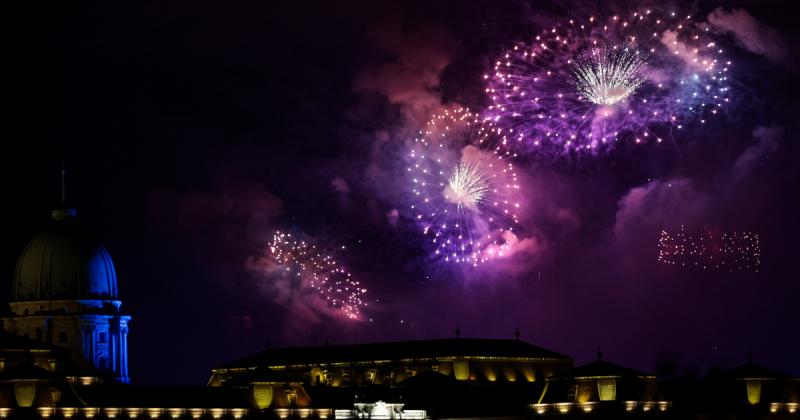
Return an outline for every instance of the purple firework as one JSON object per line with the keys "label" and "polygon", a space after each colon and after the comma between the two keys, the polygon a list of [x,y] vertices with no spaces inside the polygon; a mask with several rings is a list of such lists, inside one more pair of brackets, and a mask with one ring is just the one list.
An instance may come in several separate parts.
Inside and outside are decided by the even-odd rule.
{"label": "purple firework", "polygon": [[433,257],[438,260],[475,265],[496,258],[503,258],[509,249],[509,238],[513,238],[520,208],[520,188],[515,167],[510,160],[511,154],[500,146],[490,150],[484,147],[495,131],[489,122],[485,122],[465,108],[444,111],[433,117],[410,144],[407,156],[411,203],[408,207],[409,213],[418,225],[419,231],[432,248]]}
{"label": "purple firework", "polygon": [[722,49],[712,39],[708,25],[694,22],[689,16],[664,15],[648,9],[602,21],[593,17],[583,20],[571,20],[544,30],[530,43],[519,43],[498,55],[491,73],[484,75],[487,94],[492,102],[483,117],[493,122],[506,142],[520,153],[548,153],[557,155],[578,151],[595,153],[621,141],[660,143],[691,121],[703,123],[729,101],[728,73],[732,63],[724,58]]}

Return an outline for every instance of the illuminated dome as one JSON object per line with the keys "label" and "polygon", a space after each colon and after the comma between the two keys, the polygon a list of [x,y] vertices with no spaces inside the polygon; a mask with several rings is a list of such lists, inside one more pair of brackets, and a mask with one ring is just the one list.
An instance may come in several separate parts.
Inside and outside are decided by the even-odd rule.
{"label": "illuminated dome", "polygon": [[17,302],[24,301],[69,299],[117,299],[117,281],[114,265],[109,254],[99,241],[77,222],[75,209],[65,209],[52,211],[52,221],[48,228],[38,234],[27,244],[18,261],[13,281],[12,300]]}

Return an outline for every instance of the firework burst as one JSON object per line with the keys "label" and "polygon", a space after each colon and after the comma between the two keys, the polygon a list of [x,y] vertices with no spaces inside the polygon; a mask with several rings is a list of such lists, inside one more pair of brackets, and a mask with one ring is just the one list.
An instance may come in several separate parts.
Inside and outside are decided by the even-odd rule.
{"label": "firework burst", "polygon": [[447,200],[461,207],[472,209],[476,209],[479,204],[490,190],[491,182],[487,174],[480,166],[472,164],[468,162],[460,162],[453,170],[444,191],[444,195]]}
{"label": "firework burst", "polygon": [[484,146],[493,142],[486,140],[495,133],[493,127],[465,108],[446,111],[432,118],[411,144],[408,156],[408,173],[411,184],[412,204],[408,207],[422,234],[431,243],[435,258],[451,262],[477,264],[503,255],[508,245],[503,232],[513,231],[517,225],[520,206],[517,174],[510,160],[511,154],[500,147],[488,150]]}
{"label": "firework burst", "polygon": [[292,276],[298,280],[302,288],[313,291],[323,301],[330,307],[342,313],[349,319],[359,319],[362,311],[367,305],[366,298],[367,289],[363,288],[358,281],[354,280],[345,266],[337,261],[335,250],[325,249],[315,243],[291,234],[278,231],[274,233],[272,240],[267,244],[268,256],[278,267],[282,275]]}
{"label": "firework burst", "polygon": [[611,106],[627,98],[646,81],[642,67],[646,61],[643,56],[625,48],[604,48],[593,49],[584,57],[580,56],[575,60],[574,69],[575,86],[578,93],[591,103],[602,106]]}
{"label": "firework burst", "polygon": [[728,79],[731,62],[724,58],[723,51],[714,40],[707,25],[694,22],[690,17],[644,10],[602,21],[593,17],[569,20],[545,30],[528,43],[520,43],[498,55],[491,73],[484,75],[487,94],[492,102],[483,117],[493,122],[509,145],[519,152],[561,155],[578,151],[596,153],[622,141],[637,143],[660,143],[665,139],[673,139],[673,133],[693,120],[702,124],[730,101]]}
{"label": "firework burst", "polygon": [[658,244],[658,261],[665,264],[708,270],[747,271],[758,271],[760,267],[760,253],[759,234],[751,232],[724,232],[716,228],[707,228],[690,231],[683,226],[674,234],[662,229]]}

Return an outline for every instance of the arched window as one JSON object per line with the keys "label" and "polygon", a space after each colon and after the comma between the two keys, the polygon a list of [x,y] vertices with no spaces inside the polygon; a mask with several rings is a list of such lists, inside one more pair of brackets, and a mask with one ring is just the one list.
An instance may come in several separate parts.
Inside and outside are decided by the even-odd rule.
{"label": "arched window", "polygon": [[100,356],[98,359],[97,363],[97,367],[101,369],[105,369],[107,367],[106,364],[106,359],[104,356]]}

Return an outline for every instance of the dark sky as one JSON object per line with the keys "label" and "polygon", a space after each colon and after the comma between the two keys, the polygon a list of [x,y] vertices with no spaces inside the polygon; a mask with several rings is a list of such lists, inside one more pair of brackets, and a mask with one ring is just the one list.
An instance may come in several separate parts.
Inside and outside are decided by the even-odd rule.
{"label": "dark sky", "polygon": [[[131,376],[138,383],[204,383],[212,367],[271,346],[450,337],[458,324],[463,336],[511,338],[519,326],[523,339],[589,362],[600,346],[608,359],[652,372],[660,355],[677,354],[682,368],[699,370],[742,363],[749,351],[764,365],[800,375],[798,251],[800,185],[798,148],[797,15],[776,2],[714,2],[674,5],[705,17],[715,8],[745,18],[725,36],[734,56],[735,106],[729,114],[688,134],[679,151],[663,148],[622,149],[583,163],[522,161],[531,209],[526,221],[536,237],[536,249],[502,263],[465,271],[431,260],[403,212],[406,186],[398,173],[403,145],[433,111],[456,103],[476,108],[486,105],[481,77],[497,48],[540,32],[543,24],[587,9],[581,3],[502,1],[338,2],[14,2],[1,6],[4,58],[2,67],[4,216],[2,270],[7,296],[17,255],[58,203],[60,163],[68,165],[68,196],[82,219],[102,236],[117,266],[124,309],[133,315],[130,338]],[[282,300],[270,279],[248,267],[277,227],[348,247],[341,257],[376,299],[366,312],[374,321],[353,322],[303,304],[301,294]],[[660,229],[683,224],[760,233],[764,265],[758,274],[684,270],[656,263],[655,245]],[[599,6],[598,14],[629,9],[624,1]]]}

